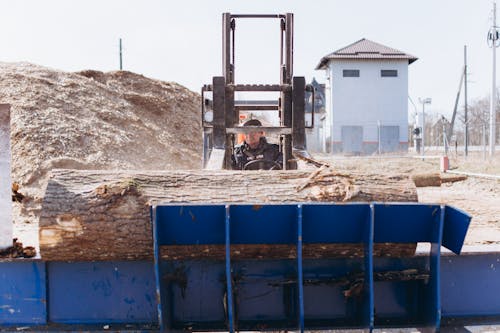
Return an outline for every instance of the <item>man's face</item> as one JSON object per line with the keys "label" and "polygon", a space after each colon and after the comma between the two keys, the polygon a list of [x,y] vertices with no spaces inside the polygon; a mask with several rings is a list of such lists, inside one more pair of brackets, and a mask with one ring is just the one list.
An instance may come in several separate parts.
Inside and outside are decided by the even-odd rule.
{"label": "man's face", "polygon": [[250,133],[246,134],[245,139],[246,143],[253,149],[258,147],[260,140],[261,137],[264,136],[264,132],[260,131],[256,132],[248,132]]}

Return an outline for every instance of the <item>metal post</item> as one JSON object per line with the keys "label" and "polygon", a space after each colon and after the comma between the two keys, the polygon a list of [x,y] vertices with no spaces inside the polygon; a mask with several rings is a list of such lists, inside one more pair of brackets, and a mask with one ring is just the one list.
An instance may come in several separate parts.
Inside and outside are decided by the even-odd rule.
{"label": "metal post", "polygon": [[468,154],[468,115],[467,94],[467,48],[465,44],[464,46],[464,118],[465,126],[464,145],[464,149],[465,155],[467,158]]}
{"label": "metal post", "polygon": [[445,154],[446,157],[448,154],[448,143],[447,136],[446,125],[444,119],[445,121],[444,115],[442,118],[442,126],[443,134],[442,132],[443,138],[443,142]]}
{"label": "metal post", "polygon": [[378,133],[378,153],[380,156],[381,152],[381,141],[380,143],[381,137],[381,125],[380,121],[381,120],[377,121]]}
{"label": "metal post", "polygon": [[286,51],[285,55],[286,63],[285,62],[286,68],[286,72],[285,83],[291,84],[293,73],[293,47],[294,25],[294,17],[292,13],[286,13],[285,30],[285,35]]}
{"label": "metal post", "polygon": [[123,70],[122,61],[122,40],[120,37],[119,42],[119,60],[120,70]]}
{"label": "metal post", "polygon": [[[293,68],[293,14],[290,13],[286,13],[285,20],[285,65],[280,76],[280,84],[292,84]],[[292,91],[285,91],[281,93],[281,113],[282,117],[280,126],[292,127],[293,123],[293,117],[292,112],[293,105],[292,100],[293,96]],[[283,156],[284,161],[283,166],[284,169],[296,169],[295,164],[292,160],[293,159],[292,150],[292,135],[284,135]]]}
{"label": "metal post", "polygon": [[488,42],[492,50],[492,88],[490,102],[490,126],[489,149],[489,154],[491,158],[494,154],[495,148],[496,128],[495,130],[496,112],[496,53],[496,47],[498,47],[498,42],[499,38],[498,31],[496,25],[496,4],[494,1],[493,6],[493,24],[488,34]]}
{"label": "metal post", "polygon": [[431,98],[426,98],[424,99],[419,99],[420,103],[422,103],[422,143],[421,141],[422,147],[421,146],[422,151],[422,159],[424,159],[425,151],[425,104],[431,104]]}
{"label": "metal post", "polygon": [[230,231],[230,226],[231,222],[230,215],[230,205],[226,205],[225,208],[225,265],[226,287],[226,302],[227,312],[228,328],[230,333],[234,333],[235,329],[234,325],[235,325],[234,317],[233,298],[232,276],[231,269],[231,263],[230,248],[231,244]]}
{"label": "metal post", "polygon": [[303,207],[300,203],[297,207],[297,274],[298,299],[299,311],[299,329],[301,333],[303,333],[305,328],[304,325],[304,303],[303,280],[303,265],[302,261],[303,239],[302,221],[303,217]]}
{"label": "metal post", "polygon": [[484,123],[482,126],[482,137],[483,153],[483,160],[487,159],[486,158],[486,127]]}
{"label": "metal post", "polygon": [[422,103],[422,141],[421,146],[422,154],[422,159],[424,158],[425,154],[425,99]]}
{"label": "metal post", "polygon": [[231,17],[230,13],[223,13],[222,16],[223,23],[222,28],[222,63],[223,75],[225,78],[226,85],[227,84],[235,83],[232,79],[231,53]]}

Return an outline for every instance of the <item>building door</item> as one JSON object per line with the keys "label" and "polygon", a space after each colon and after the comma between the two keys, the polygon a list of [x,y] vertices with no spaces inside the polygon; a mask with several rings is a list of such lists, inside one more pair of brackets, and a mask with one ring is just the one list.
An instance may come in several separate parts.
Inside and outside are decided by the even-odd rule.
{"label": "building door", "polygon": [[344,153],[362,153],[363,131],[363,126],[342,126],[341,131],[342,144],[342,148]]}
{"label": "building door", "polygon": [[394,152],[399,150],[399,126],[380,126],[380,153],[390,152]]}

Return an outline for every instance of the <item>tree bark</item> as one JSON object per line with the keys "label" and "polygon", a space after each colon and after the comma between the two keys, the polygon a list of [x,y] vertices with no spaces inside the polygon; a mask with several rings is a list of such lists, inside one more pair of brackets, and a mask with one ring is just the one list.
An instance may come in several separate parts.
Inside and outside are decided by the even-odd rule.
{"label": "tree bark", "polygon": [[[60,260],[68,261],[91,260],[134,260],[151,259],[153,252],[149,206],[154,203],[253,203],[340,202],[356,201],[365,202],[375,201],[384,202],[417,202],[417,195],[415,186],[408,176],[396,176],[349,174],[341,174],[323,166],[314,172],[300,171],[210,171],[206,170],[186,171],[127,171],[54,170],[46,190],[40,220],[40,250],[42,259],[51,261]],[[258,257],[294,257],[294,252],[289,247],[263,246],[259,245],[249,246],[231,247],[235,258]],[[305,257],[356,256],[363,252],[361,247],[355,245],[325,245],[305,247]],[[190,258],[219,257],[222,252],[216,247],[170,247],[161,251],[163,258]],[[415,244],[386,247],[380,246],[375,251],[380,255],[406,256],[414,253]]]}
{"label": "tree bark", "polygon": [[425,187],[434,186],[438,187],[441,186],[442,181],[439,173],[428,173],[426,174],[416,174],[412,176],[412,179],[417,187]]}
{"label": "tree bark", "polygon": [[441,175],[441,181],[442,183],[446,183],[462,181],[466,180],[468,177],[465,175],[459,175],[447,174],[443,174],[445,175]]}
{"label": "tree bark", "polygon": [[424,174],[415,174],[411,177],[414,182],[416,187],[426,187],[433,186],[438,187],[445,183],[455,182],[460,181],[466,180],[468,176],[462,175],[455,175],[435,173],[428,173]]}

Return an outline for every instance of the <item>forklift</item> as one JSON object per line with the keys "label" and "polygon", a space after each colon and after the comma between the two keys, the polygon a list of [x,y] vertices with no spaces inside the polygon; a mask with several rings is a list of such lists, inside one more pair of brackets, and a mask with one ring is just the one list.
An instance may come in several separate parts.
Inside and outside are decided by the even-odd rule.
{"label": "forklift", "polygon": [[[222,65],[223,71],[222,76],[214,76],[211,84],[204,85],[201,90],[202,101],[201,108],[203,135],[203,168],[208,169],[232,169],[232,159],[237,135],[249,133],[253,131],[262,131],[268,134],[279,136],[280,149],[283,154],[283,170],[297,170],[297,161],[293,156],[297,154],[308,156],[306,149],[306,128],[313,128],[305,125],[305,100],[307,91],[312,94],[312,104],[311,117],[314,118],[314,89],[312,85],[306,84],[305,77],[299,76],[293,76],[293,14],[239,14],[223,13],[222,18]],[[237,19],[278,19],[280,26],[280,84],[235,84],[235,32]],[[254,126],[239,127],[240,111],[278,111],[279,126],[260,127]],[[279,98],[277,102],[266,105],[252,101],[235,101],[235,92],[279,92]],[[205,98],[207,92],[212,92],[212,100]]]}

